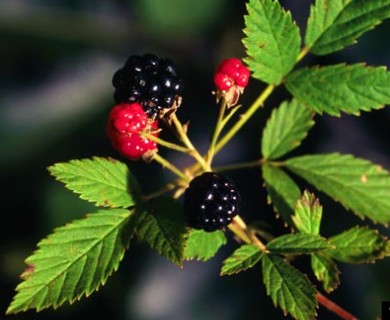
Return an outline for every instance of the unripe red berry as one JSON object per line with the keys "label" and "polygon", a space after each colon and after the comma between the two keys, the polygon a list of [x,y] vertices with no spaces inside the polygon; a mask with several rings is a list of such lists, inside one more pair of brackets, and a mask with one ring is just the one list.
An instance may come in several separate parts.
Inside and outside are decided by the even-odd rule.
{"label": "unripe red berry", "polygon": [[122,103],[113,107],[109,115],[109,119],[106,128],[107,134],[111,142],[113,148],[123,156],[131,160],[136,160],[144,156],[157,150],[157,144],[153,141],[147,139],[140,134],[144,131],[150,131],[153,135],[157,136],[158,124],[157,120],[151,123],[143,110],[141,105],[137,103]]}

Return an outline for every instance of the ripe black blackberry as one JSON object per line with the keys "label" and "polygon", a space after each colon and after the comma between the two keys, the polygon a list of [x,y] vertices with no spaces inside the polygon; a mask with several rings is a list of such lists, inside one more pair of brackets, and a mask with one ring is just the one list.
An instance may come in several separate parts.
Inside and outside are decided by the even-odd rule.
{"label": "ripe black blackberry", "polygon": [[228,178],[222,175],[212,172],[205,172],[192,180],[185,192],[184,199],[184,209],[187,216],[189,226],[198,229],[202,229],[209,232],[224,228],[231,223],[233,218],[238,214],[239,210],[240,195],[234,183]]}
{"label": "ripe black blackberry", "polygon": [[141,104],[146,114],[151,118],[163,115],[165,110],[171,108],[175,102],[178,104],[183,87],[181,78],[178,75],[176,66],[172,61],[166,58],[161,59],[151,54],[146,54],[142,56],[136,55],[129,57],[124,66],[115,73],[112,81],[115,88],[114,98],[116,103],[127,102],[137,102]]}

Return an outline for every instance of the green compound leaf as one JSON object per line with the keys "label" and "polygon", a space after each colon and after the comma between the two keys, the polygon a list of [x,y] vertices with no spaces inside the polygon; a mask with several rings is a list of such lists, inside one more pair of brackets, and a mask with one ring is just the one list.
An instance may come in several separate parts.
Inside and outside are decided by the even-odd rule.
{"label": "green compound leaf", "polygon": [[315,297],[316,291],[314,287],[307,278],[307,277],[285,261],[284,259],[276,255],[264,255],[262,262],[263,279],[266,289],[267,295],[270,296],[275,306],[279,306],[283,311],[285,313],[290,313],[293,318],[300,320],[307,320],[314,319],[316,315],[316,308],[319,306]]}
{"label": "green compound leaf", "polygon": [[318,251],[324,250],[329,248],[329,245],[325,239],[318,235],[309,234],[303,233],[299,233],[295,234],[288,234],[280,236],[272,240],[267,244],[267,248],[270,252],[274,253],[283,254],[309,254]]}
{"label": "green compound leaf", "polygon": [[84,296],[88,296],[106,282],[107,278],[117,269],[132,236],[134,227],[132,212],[124,209],[108,209],[89,214],[85,218],[56,229],[52,234],[38,244],[38,250],[25,261],[28,265],[21,277],[24,281],[16,287],[17,294],[6,313],[15,313],[32,309],[39,311],[51,306],[56,308],[67,301],[72,303]]}
{"label": "green compound leaf", "polygon": [[383,258],[387,253],[388,242],[386,238],[378,233],[378,231],[367,228],[355,227],[330,238],[328,242],[336,248],[328,251],[329,256],[339,261],[350,263],[360,263],[371,262],[377,259]]}
{"label": "green compound leaf", "polygon": [[221,271],[221,275],[230,275],[244,271],[251,268],[259,262],[263,255],[263,254],[255,245],[244,244],[233,252],[233,254],[223,262],[223,265]]}
{"label": "green compound leaf", "polygon": [[297,100],[307,107],[321,114],[324,112],[334,116],[339,116],[341,111],[350,114],[359,115],[360,111],[368,111],[372,109],[378,109],[390,103],[390,74],[385,67],[369,67],[362,64],[347,65],[343,64],[339,64],[325,67],[319,67],[303,68],[293,72],[286,78],[286,87]]}
{"label": "green compound leaf", "polygon": [[301,232],[315,235],[319,234],[321,220],[322,218],[322,207],[320,204],[318,199],[311,192],[305,191],[301,199],[298,200],[296,206],[295,210],[295,214],[292,218],[294,222],[297,229]]}
{"label": "green compound leaf", "polygon": [[372,109],[380,109],[385,105],[390,103],[390,74],[385,67],[368,67],[362,64],[347,65],[343,64],[331,65],[333,66],[321,67],[303,68],[293,72],[286,78],[286,87],[297,100],[307,107],[321,114],[324,112],[334,116],[339,116],[341,111],[350,114],[359,115],[361,111],[368,111]]}
{"label": "green compound leaf", "polygon": [[278,84],[282,81],[284,76],[290,72],[294,66],[299,53],[301,40],[299,30],[297,26],[293,21],[290,12],[284,11],[279,2],[275,0],[250,0],[247,6],[248,15],[245,16],[245,27],[244,32],[246,36],[243,40],[246,51],[248,57],[244,59],[252,73],[253,77],[270,84]]}
{"label": "green compound leaf", "polygon": [[311,266],[316,277],[323,285],[324,290],[329,293],[336,289],[340,283],[339,276],[340,272],[335,262],[330,258],[319,253],[311,255]]}
{"label": "green compound leaf", "polygon": [[340,50],[349,45],[356,43],[356,39],[366,32],[372,29],[377,25],[390,16],[390,0],[341,0],[337,1],[321,0],[316,0],[315,4],[311,6],[310,16],[305,37],[305,43],[312,53],[319,55],[325,55]]}
{"label": "green compound leaf", "polygon": [[331,154],[315,155],[309,155],[293,158],[286,161],[286,165],[291,171],[305,179],[319,190],[323,191],[335,200],[340,202],[344,207],[351,210],[360,217],[367,217],[376,222],[387,224],[390,220],[390,178],[389,173],[380,166],[363,159],[356,158],[350,155],[343,155],[336,153]]}
{"label": "green compound leaf", "polygon": [[191,229],[186,245],[184,256],[185,260],[192,260],[194,259],[202,261],[206,261],[210,259],[215,256],[221,246],[227,243],[226,235],[222,231],[218,230],[213,232],[208,232],[201,230]]}
{"label": "green compound leaf", "polygon": [[301,196],[301,192],[299,188],[293,180],[282,170],[278,168],[267,164],[262,166],[262,172],[266,187],[268,192],[269,200],[272,203],[275,210],[289,226],[294,226],[292,219],[296,202]]}
{"label": "green compound leaf", "polygon": [[147,243],[151,248],[156,250],[161,255],[180,267],[183,265],[184,251],[189,231],[185,224],[183,209],[174,199],[170,198],[161,197],[142,204],[136,208],[136,233],[139,238]]}
{"label": "green compound leaf", "polygon": [[313,116],[313,112],[309,110],[297,101],[295,99],[288,102],[286,101],[281,104],[279,108],[274,109],[267,123],[262,136],[262,154],[265,159],[276,159],[284,155],[288,152],[294,149],[300,145],[302,140],[306,137],[309,130],[314,125]]}
{"label": "green compound leaf", "polygon": [[111,207],[122,207],[124,208],[135,205],[138,200],[140,190],[137,182],[128,170],[127,166],[117,160],[110,158],[93,157],[93,159],[72,160],[66,163],[58,163],[48,168],[49,172],[55,177],[57,181],[64,183],[67,188],[80,195],[80,198],[91,202],[95,202],[96,206]]}

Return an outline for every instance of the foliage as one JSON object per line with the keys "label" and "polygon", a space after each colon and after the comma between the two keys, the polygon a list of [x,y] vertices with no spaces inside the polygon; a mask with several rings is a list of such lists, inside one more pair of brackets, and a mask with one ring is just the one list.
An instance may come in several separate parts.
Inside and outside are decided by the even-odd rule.
{"label": "foliage", "polygon": [[[240,242],[240,246],[222,262],[221,275],[231,275],[260,266],[266,291],[275,305],[296,319],[314,319],[319,303],[328,306],[319,296],[319,289],[309,280],[314,276],[326,292],[334,291],[340,283],[339,263],[361,263],[374,262],[389,255],[389,241],[368,223],[378,223],[386,227],[390,220],[390,175],[386,170],[370,161],[347,154],[336,153],[290,156],[289,153],[297,149],[315,124],[315,118],[325,113],[331,116],[340,116],[343,112],[358,116],[363,111],[373,111],[390,103],[390,73],[383,67],[374,67],[363,64],[299,67],[298,63],[308,54],[323,55],[334,52],[355,43],[360,36],[379,24],[390,15],[390,0],[353,0],[333,1],[317,0],[312,4],[302,48],[300,31],[291,14],[276,0],[248,0],[243,43],[247,52],[244,61],[248,64],[253,78],[268,84],[256,100],[238,117],[236,113],[239,107],[228,105],[222,93],[219,97],[221,112],[207,153],[203,157],[187,137],[188,126],[182,124],[174,113],[165,124],[176,133],[181,146],[156,138],[159,145],[184,153],[194,158],[195,163],[181,170],[158,154],[152,158],[177,175],[177,179],[151,195],[145,195],[127,164],[111,158],[97,157],[58,163],[48,168],[51,175],[84,200],[94,203],[98,211],[55,230],[49,236],[38,243],[38,249],[26,261],[27,267],[22,276],[23,281],[16,288],[17,294],[7,310],[8,314],[33,309],[55,308],[66,302],[72,303],[98,289],[118,267],[133,236],[148,244],[151,248],[174,264],[183,267],[186,260],[206,261],[214,257],[229,239],[227,230],[219,230],[211,233],[188,228],[180,198],[192,177],[205,171],[219,170],[213,167],[213,158],[263,105],[277,86],[285,86],[292,97],[274,108],[262,131],[260,157],[249,164],[232,164],[230,170],[254,166],[261,167],[262,176],[269,200],[276,214],[290,227],[291,233],[269,236],[255,224],[246,224],[241,216],[235,218],[229,228]],[[299,183],[294,180],[298,176],[359,217],[368,219],[367,225],[356,225],[330,237],[321,234],[322,217],[326,214],[317,195],[307,190],[302,191]],[[293,265],[295,258],[301,255],[309,255],[313,274],[305,275]],[[224,127],[231,121],[236,121],[229,128]]]}

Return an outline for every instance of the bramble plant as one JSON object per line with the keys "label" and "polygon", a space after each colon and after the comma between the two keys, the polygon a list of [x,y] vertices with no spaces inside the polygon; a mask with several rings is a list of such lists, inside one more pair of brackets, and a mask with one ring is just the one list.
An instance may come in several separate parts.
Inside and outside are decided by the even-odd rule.
{"label": "bramble plant", "polygon": [[[386,226],[390,221],[390,174],[380,166],[349,154],[331,153],[287,157],[288,153],[299,146],[315,123],[315,118],[325,114],[338,117],[342,113],[359,116],[361,111],[371,111],[390,104],[390,75],[386,68],[368,66],[363,63],[321,66],[297,67],[298,63],[308,54],[321,56],[333,53],[355,43],[358,38],[390,16],[390,0],[353,0],[335,1],[317,0],[312,4],[303,41],[290,13],[276,0],[248,0],[243,42],[247,57],[225,59],[216,69],[214,81],[216,99],[219,111],[207,153],[201,154],[191,141],[189,135],[191,127],[180,121],[176,112],[182,104],[182,83],[177,68],[172,61],[149,54],[130,57],[113,78],[116,104],[110,113],[106,129],[114,149],[123,157],[132,160],[156,161],[178,177],[147,196],[131,173],[131,166],[111,158],[95,157],[55,164],[48,168],[51,174],[81,198],[96,205],[98,211],[57,229],[38,244],[38,250],[26,259],[27,267],[21,276],[23,280],[16,288],[17,294],[7,310],[7,314],[33,309],[40,310],[73,302],[96,291],[118,267],[133,236],[145,242],[162,256],[182,268],[184,261],[193,259],[205,261],[212,258],[228,240],[237,241],[238,247],[221,265],[221,275],[232,275],[254,267],[261,268],[264,285],[275,306],[296,319],[315,319],[318,306],[327,308],[343,319],[356,319],[351,314],[327,298],[321,291],[330,293],[340,285],[338,262],[351,264],[372,262],[390,255],[389,241],[378,230],[359,224],[326,238],[321,233],[322,206],[316,195],[308,190],[302,190],[289,174],[298,176],[358,216]],[[239,187],[224,174],[228,170],[238,170],[249,167],[259,167],[274,211],[289,227],[290,233],[270,236],[256,225],[245,222],[245,212],[240,211]],[[220,168],[214,167],[214,158],[245,125],[254,114],[263,107],[276,88],[284,85],[292,97],[274,109],[262,132],[262,138],[254,146],[261,144],[261,155],[252,162],[234,164]],[[249,80],[267,83],[266,87],[249,107],[237,105]],[[180,168],[157,153],[159,148],[167,148],[193,157],[194,163],[186,168]],[[291,264],[298,255],[310,256],[312,274],[306,275]],[[170,128],[178,141],[164,141],[158,133]],[[308,279],[317,279],[315,284]]]}

